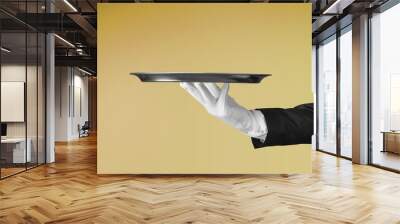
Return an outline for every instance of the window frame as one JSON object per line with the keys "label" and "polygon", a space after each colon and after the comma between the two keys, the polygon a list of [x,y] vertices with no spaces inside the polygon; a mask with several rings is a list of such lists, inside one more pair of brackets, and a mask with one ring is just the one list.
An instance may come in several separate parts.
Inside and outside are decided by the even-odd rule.
{"label": "window frame", "polygon": [[[334,33],[323,39],[318,41],[316,45],[316,52],[315,50],[316,58],[316,69],[315,67],[316,75],[316,106],[315,104],[316,112],[316,132],[315,130],[316,138],[316,150],[327,154],[342,158],[349,160],[352,160],[352,158],[342,155],[341,150],[341,132],[340,105],[341,101],[340,97],[341,93],[340,86],[341,79],[340,54],[340,40],[341,36],[348,32],[352,32],[352,23],[350,23],[339,29]],[[336,88],[336,149],[335,153],[330,152],[326,150],[320,148],[319,137],[320,132],[319,127],[320,120],[319,115],[319,108],[320,76],[319,67],[320,69],[319,60],[319,53],[318,49],[323,42],[324,44],[331,41],[336,41],[336,84],[335,82]]]}

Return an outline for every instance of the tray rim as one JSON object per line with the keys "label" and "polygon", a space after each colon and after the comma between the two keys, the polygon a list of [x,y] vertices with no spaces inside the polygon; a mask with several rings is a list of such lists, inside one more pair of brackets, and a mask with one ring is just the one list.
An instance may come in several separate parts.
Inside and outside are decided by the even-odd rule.
{"label": "tray rim", "polygon": [[[264,78],[271,76],[272,76],[272,74],[262,73],[238,73],[218,72],[131,72],[128,74],[135,76],[141,80],[139,81],[146,82],[186,82],[184,81],[175,80],[167,81],[159,81],[153,80],[149,81],[145,80],[142,79],[143,75],[147,76],[150,75],[180,75],[184,74],[193,75],[217,75],[233,77],[236,75],[241,76],[252,76],[257,78],[260,79],[254,82],[239,82],[241,81],[235,82],[228,82],[231,83],[252,83],[256,84],[261,82]],[[217,81],[209,81],[212,82],[219,82]],[[199,82],[206,82],[204,81],[197,81]]]}

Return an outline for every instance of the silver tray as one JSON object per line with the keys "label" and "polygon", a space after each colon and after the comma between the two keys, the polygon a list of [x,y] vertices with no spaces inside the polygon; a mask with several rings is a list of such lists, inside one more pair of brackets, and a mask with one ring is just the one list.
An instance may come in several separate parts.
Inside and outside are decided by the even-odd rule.
{"label": "silver tray", "polygon": [[134,72],[129,74],[136,76],[143,82],[202,82],[225,83],[259,83],[266,77],[272,75],[268,74],[261,74],[239,73],[204,73],[182,72],[164,72],[160,73],[140,72]]}

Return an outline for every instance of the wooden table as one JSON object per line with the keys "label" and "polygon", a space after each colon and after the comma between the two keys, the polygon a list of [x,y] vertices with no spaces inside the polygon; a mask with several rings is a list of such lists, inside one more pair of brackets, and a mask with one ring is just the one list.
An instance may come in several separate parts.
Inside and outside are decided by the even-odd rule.
{"label": "wooden table", "polygon": [[390,152],[398,154],[400,154],[400,131],[384,131],[380,132],[383,133],[383,148],[382,152]]}

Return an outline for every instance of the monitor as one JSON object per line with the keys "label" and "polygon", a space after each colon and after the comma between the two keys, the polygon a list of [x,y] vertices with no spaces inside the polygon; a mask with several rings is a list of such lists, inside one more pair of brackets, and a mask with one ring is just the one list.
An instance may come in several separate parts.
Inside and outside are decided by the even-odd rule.
{"label": "monitor", "polygon": [[7,136],[7,124],[5,123],[1,123],[1,136]]}

